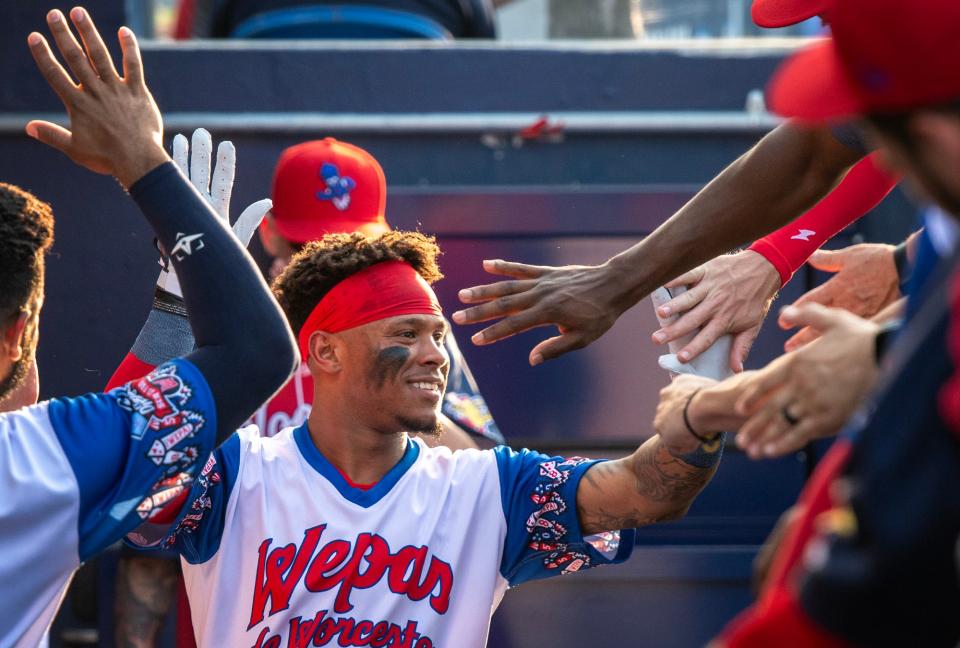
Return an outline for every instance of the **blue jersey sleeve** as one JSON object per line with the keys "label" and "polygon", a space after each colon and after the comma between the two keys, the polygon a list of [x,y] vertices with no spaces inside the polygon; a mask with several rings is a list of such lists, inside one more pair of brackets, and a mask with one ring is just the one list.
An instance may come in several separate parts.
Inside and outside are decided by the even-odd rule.
{"label": "blue jersey sleeve", "polygon": [[236,432],[211,454],[197,478],[171,486],[177,491],[163,498],[163,502],[158,502],[158,512],[165,505],[177,506],[184,490],[189,489],[173,522],[156,523],[150,519],[127,536],[128,544],[141,549],[172,549],[181,554],[190,564],[199,564],[207,561],[218,551],[223,532],[227,503],[239,472],[240,452],[240,437]]}
{"label": "blue jersey sleeve", "polygon": [[471,372],[451,332],[445,337],[445,345],[449,358],[450,366],[442,409],[443,414],[468,433],[488,439],[499,445],[506,441],[497,426]]}
{"label": "blue jersey sleeve", "polygon": [[143,521],[149,513],[149,502],[168,479],[182,473],[190,475],[196,471],[199,459],[209,455],[215,438],[216,423],[214,399],[202,374],[188,361],[180,359],[162,365],[146,376],[105,394],[89,394],[82,397],[51,400],[48,410],[51,425],[77,479],[80,507],[78,519],[80,560],[84,560],[107,547]]}
{"label": "blue jersey sleeve", "polygon": [[500,570],[504,578],[513,586],[531,580],[570,573],[604,564],[623,562],[631,555],[635,540],[635,531],[630,529],[584,537],[581,531],[576,504],[577,489],[583,475],[596,461],[576,457],[572,458],[552,457],[526,449],[517,452],[505,446],[494,448],[500,479],[501,497],[507,528]]}

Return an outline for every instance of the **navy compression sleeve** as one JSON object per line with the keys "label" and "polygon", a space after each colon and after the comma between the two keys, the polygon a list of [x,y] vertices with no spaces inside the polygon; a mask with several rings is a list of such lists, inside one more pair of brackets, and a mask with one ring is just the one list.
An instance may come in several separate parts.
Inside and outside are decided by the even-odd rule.
{"label": "navy compression sleeve", "polygon": [[209,385],[216,403],[219,442],[226,438],[289,378],[297,363],[293,338],[282,314],[252,260],[198,192],[182,175],[171,161],[151,171],[130,188],[130,193],[151,225],[175,267],[182,290],[197,348],[186,357],[199,368]]}

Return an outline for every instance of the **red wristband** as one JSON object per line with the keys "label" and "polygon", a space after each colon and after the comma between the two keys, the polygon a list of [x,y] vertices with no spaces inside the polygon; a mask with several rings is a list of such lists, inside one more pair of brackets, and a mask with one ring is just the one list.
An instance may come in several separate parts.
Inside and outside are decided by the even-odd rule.
{"label": "red wristband", "polygon": [[757,241],[749,248],[763,256],[776,268],[781,278],[781,286],[786,284],[792,276],[821,245],[876,206],[896,185],[899,179],[877,166],[877,154],[872,154],[852,167],[839,185],[826,197],[792,223]]}

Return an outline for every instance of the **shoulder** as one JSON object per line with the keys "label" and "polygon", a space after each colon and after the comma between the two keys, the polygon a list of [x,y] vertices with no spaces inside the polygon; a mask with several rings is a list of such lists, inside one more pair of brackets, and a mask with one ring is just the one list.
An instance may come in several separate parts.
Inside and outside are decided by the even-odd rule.
{"label": "shoulder", "polygon": [[487,471],[496,471],[496,458],[492,450],[468,449],[452,450],[444,446],[430,447],[419,438],[411,439],[419,448],[419,457],[417,463],[422,470],[438,474],[449,474],[453,476],[481,476]]}

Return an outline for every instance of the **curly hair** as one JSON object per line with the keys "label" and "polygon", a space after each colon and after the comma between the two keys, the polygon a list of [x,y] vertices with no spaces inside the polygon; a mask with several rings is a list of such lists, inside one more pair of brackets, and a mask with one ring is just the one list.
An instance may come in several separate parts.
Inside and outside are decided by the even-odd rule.
{"label": "curly hair", "polygon": [[434,237],[415,232],[391,231],[371,239],[359,233],[328,235],[321,239],[309,243],[293,257],[286,269],[274,280],[272,289],[295,335],[299,335],[300,330],[317,303],[339,282],[356,273],[377,263],[394,260],[403,261],[412,266],[429,285],[443,278],[436,260],[441,253]]}
{"label": "curly hair", "polygon": [[6,319],[18,313],[43,286],[44,255],[54,243],[54,220],[50,206],[29,193],[13,185],[0,183],[0,318]]}

